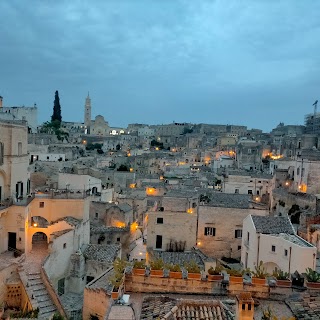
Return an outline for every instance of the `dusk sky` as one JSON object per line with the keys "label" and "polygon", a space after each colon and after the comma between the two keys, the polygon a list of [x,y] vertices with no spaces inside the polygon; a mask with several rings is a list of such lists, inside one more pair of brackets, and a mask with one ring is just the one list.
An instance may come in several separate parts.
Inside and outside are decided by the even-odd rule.
{"label": "dusk sky", "polygon": [[85,98],[89,90],[92,101],[92,118],[101,113],[111,126],[125,126],[129,123],[141,123],[156,124],[180,122],[228,124],[240,124],[269,131],[281,121],[287,124],[303,124],[305,114],[313,112],[312,102],[320,98],[320,1],[270,0],[260,1],[220,0],[106,0],[96,1],[0,0],[0,95],[4,97],[4,106],[31,106],[37,102],[39,124],[51,118],[55,90],[59,90],[63,121],[83,121]]}

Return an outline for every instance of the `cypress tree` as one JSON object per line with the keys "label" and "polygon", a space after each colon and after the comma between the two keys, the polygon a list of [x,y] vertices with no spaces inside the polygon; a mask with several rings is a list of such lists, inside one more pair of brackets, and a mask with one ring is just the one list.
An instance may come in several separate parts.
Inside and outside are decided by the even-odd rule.
{"label": "cypress tree", "polygon": [[58,91],[55,91],[55,97],[54,102],[53,113],[51,118],[52,122],[54,121],[58,121],[60,124],[62,120],[61,113],[61,108],[60,104],[59,95]]}

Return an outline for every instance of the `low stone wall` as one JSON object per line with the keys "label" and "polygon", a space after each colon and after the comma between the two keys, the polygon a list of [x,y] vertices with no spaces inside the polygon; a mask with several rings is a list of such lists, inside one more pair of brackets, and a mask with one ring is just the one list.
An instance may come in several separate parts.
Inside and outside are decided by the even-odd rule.
{"label": "low stone wall", "polygon": [[[197,294],[224,295],[237,295],[244,291],[251,292],[252,296],[256,298],[270,298],[270,288],[266,285],[255,285],[239,283],[222,284],[222,281],[212,281],[188,279],[159,278],[155,277],[138,275],[127,274],[125,277],[125,292],[161,293]],[[276,294],[281,294],[278,290]]]}

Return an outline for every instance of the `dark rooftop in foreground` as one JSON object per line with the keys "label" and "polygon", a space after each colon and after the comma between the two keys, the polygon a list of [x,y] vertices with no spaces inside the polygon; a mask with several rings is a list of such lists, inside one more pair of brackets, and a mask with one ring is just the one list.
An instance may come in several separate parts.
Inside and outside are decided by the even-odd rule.
{"label": "dark rooftop in foreground", "polygon": [[252,219],[256,229],[257,233],[270,234],[277,234],[284,233],[294,235],[295,233],[294,229],[289,219],[290,218],[279,216],[275,217],[269,216],[257,216],[251,215]]}

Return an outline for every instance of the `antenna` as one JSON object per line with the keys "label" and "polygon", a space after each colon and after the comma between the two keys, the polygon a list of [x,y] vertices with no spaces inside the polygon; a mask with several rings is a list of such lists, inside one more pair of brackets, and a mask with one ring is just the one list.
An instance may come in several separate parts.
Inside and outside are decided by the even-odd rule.
{"label": "antenna", "polygon": [[317,100],[313,103],[314,109],[313,124],[313,134],[315,131],[315,124],[316,120],[317,106],[318,100]]}

